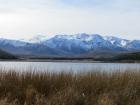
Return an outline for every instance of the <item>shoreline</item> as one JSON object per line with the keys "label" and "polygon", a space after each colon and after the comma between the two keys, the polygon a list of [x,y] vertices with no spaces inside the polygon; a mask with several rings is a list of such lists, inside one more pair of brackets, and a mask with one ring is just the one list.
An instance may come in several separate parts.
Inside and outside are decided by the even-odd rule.
{"label": "shoreline", "polygon": [[0,59],[0,62],[58,62],[73,63],[140,63],[140,61],[127,60],[121,61],[96,61],[87,59],[77,60],[71,60],[67,59],[69,60],[54,59],[4,59],[6,60]]}

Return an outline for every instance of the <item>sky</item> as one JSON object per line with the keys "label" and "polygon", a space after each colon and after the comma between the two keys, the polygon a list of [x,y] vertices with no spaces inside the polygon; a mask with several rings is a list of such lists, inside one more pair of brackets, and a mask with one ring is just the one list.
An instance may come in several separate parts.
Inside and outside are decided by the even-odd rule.
{"label": "sky", "polygon": [[132,39],[140,39],[140,0],[0,0],[0,36],[6,38],[28,38],[37,35],[44,35],[48,37],[51,37],[58,34],[74,34],[81,33],[96,34],[100,34],[106,36],[115,36],[123,38]]}

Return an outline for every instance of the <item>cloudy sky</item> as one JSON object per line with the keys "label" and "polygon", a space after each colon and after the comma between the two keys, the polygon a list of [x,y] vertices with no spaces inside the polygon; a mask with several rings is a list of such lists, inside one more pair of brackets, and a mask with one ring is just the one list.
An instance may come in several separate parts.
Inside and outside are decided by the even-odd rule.
{"label": "cloudy sky", "polygon": [[124,38],[133,39],[140,39],[140,0],[0,0],[0,35],[1,37],[12,38],[27,38],[36,35],[40,34],[45,35],[49,37],[56,34],[70,34],[83,33],[96,34],[116,36]]}

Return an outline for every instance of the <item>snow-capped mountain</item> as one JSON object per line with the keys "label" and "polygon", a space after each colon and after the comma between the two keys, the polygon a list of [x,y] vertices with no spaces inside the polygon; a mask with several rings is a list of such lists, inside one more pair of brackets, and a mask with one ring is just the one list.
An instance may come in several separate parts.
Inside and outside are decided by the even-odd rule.
{"label": "snow-capped mountain", "polygon": [[112,50],[113,46],[109,41],[105,40],[104,39],[102,36],[96,34],[92,35],[90,35],[83,33],[85,34],[69,35],[71,36],[64,35],[60,36],[62,35],[58,35],[50,39],[43,42],[42,43],[47,46],[51,46],[52,48],[65,49],[66,51],[75,52],[73,53],[78,52],[76,53],[80,52],[79,53],[83,52],[87,52],[94,49],[101,48],[111,48]]}
{"label": "snow-capped mountain", "polygon": [[8,39],[0,38],[0,46],[5,45],[11,45],[17,47],[25,46],[27,43],[23,41],[19,40],[14,40]]}
{"label": "snow-capped mountain", "polygon": [[140,40],[132,40],[134,41],[130,41],[129,44],[128,42],[126,48],[128,49],[135,50],[140,49]]}
{"label": "snow-capped mountain", "polygon": [[33,38],[25,39],[20,39],[20,41],[21,41],[29,43],[41,43],[43,41],[47,40],[47,37],[43,35],[37,35],[35,36],[31,37]]}
{"label": "snow-capped mountain", "polygon": [[111,36],[108,36],[104,37],[104,39],[112,43],[114,46],[123,47],[127,46],[127,44],[131,41],[128,40],[115,37]]}
{"label": "snow-capped mountain", "polygon": [[104,51],[109,52],[113,52],[132,51],[140,51],[140,40],[132,40],[123,39],[111,36],[103,36],[96,34],[91,34],[91,35],[84,33],[80,34],[72,35],[57,35],[49,39],[45,36],[39,35],[27,40],[13,40],[0,38],[0,48],[14,54],[25,55],[61,55],[76,55],[89,53],[93,52],[92,53],[96,52],[96,53],[100,52],[104,52]]}

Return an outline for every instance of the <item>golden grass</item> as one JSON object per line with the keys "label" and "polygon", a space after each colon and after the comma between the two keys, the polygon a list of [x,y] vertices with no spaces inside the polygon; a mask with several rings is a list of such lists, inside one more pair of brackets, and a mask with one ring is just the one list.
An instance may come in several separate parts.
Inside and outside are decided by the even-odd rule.
{"label": "golden grass", "polygon": [[0,75],[0,105],[140,105],[140,72],[136,71],[132,72],[133,71],[125,72],[113,72],[115,73],[97,72],[79,73],[77,74],[60,72],[62,73],[34,73],[36,72],[30,73],[20,73],[9,71],[11,72],[2,72],[1,70]]}

